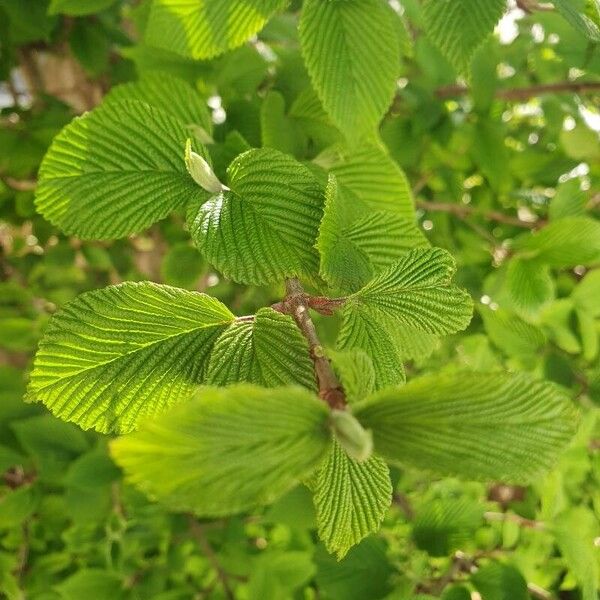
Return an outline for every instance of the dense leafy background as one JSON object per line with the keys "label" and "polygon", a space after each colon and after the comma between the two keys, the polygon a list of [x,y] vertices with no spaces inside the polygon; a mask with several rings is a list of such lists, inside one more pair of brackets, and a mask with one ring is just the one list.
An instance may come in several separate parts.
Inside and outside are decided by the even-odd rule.
{"label": "dense leafy background", "polygon": [[[597,1],[559,1],[529,13],[512,8],[493,37],[487,35],[505,7],[501,0],[416,1],[335,3],[307,0],[300,20],[300,2],[258,1],[252,18],[240,17],[239,2],[226,0],[231,19],[205,22],[197,1],[0,0],[0,472],[0,593],[11,599],[53,599],[321,598],[357,600],[429,598],[466,599],[476,590],[484,600],[534,598],[596,599],[599,580],[600,440],[596,406],[600,403],[599,339],[600,335],[600,114],[600,19]],[[400,468],[392,470],[393,506],[386,516],[375,498],[371,514],[340,516],[337,532],[322,531],[328,550],[343,556],[344,538],[362,539],[360,520],[385,521],[379,533],[365,539],[340,561],[317,541],[315,509],[306,487],[295,488],[265,511],[202,523],[162,509],[125,483],[107,453],[107,438],[59,421],[39,406],[22,403],[32,356],[51,313],[81,292],[129,280],[150,280],[211,293],[238,314],[247,314],[282,298],[278,287],[233,284],[202,259],[192,243],[195,215],[184,214],[183,202],[199,191],[184,176],[184,161],[163,158],[186,142],[178,123],[196,124],[198,142],[206,144],[217,176],[227,182],[231,159],[250,148],[268,147],[306,162],[327,187],[326,220],[317,246],[342,249],[330,264],[321,264],[321,277],[371,311],[364,283],[391,261],[370,251],[375,243],[386,242],[394,253],[399,236],[425,248],[428,241],[451,252],[458,264],[457,280],[475,300],[476,316],[467,330],[438,342],[435,329],[402,341],[407,375],[442,371],[441,381],[462,369],[525,371],[561,384],[582,408],[579,434],[552,473],[526,487],[464,482]],[[87,212],[47,213],[51,221],[81,237],[68,237],[35,212],[33,192],[40,163],[53,137],[76,115],[95,106],[108,94],[100,128],[107,142],[70,158],[77,167],[90,163],[127,129],[131,144],[118,163],[134,162],[148,128],[135,104],[151,97],[157,109],[151,125],[171,132],[154,138],[156,162],[148,165],[136,201],[148,207],[131,218],[122,210],[92,233]],[[312,249],[300,246],[268,263],[280,275],[291,262],[299,272],[314,258]],[[107,174],[90,172],[88,214],[114,200],[103,192]],[[359,316],[319,321],[323,336],[332,346],[339,327],[351,328]],[[228,336],[246,352],[262,353],[259,337],[251,347],[246,325],[228,328]],[[374,131],[383,116],[380,132],[385,148],[372,141],[348,152],[342,140]],[[38,206],[52,201],[57,165],[48,164]],[[363,492],[381,473],[376,462],[366,474],[353,473]],[[367,220],[354,221],[350,207],[359,201],[374,211]],[[236,279],[255,284],[267,280],[241,264]],[[352,253],[362,267],[338,275],[344,253]],[[333,465],[343,457],[332,453],[319,480],[350,466]],[[202,240],[217,267],[223,251],[206,235]],[[230,381],[217,362],[208,366],[213,382]],[[503,451],[500,431],[480,452]],[[407,180],[415,194],[419,230],[413,224]],[[304,382],[307,372],[300,360],[289,380]],[[171,191],[156,203],[148,189],[161,185]],[[275,317],[264,311],[260,326],[267,337]],[[79,238],[124,236],[139,233],[113,242],[87,242]],[[74,126],[92,136],[95,116]],[[328,512],[327,494],[317,495],[317,512]],[[369,28],[363,53],[352,40]],[[399,235],[381,241],[381,222]],[[174,114],[176,97],[187,101],[188,110]],[[319,213],[307,215],[306,227],[313,232]],[[463,328],[460,313],[452,332]],[[269,355],[260,368],[272,368]],[[166,96],[157,81],[170,86]]]}

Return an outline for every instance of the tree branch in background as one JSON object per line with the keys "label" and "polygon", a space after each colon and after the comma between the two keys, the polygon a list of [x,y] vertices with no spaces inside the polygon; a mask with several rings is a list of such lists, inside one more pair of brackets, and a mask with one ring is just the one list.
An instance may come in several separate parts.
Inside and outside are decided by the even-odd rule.
{"label": "tree branch in background", "polygon": [[[568,81],[549,84],[543,84],[517,88],[498,89],[495,94],[497,98],[508,101],[524,101],[537,96],[553,93],[559,93],[564,92],[581,94],[598,91],[600,92],[600,82],[586,82]],[[464,95],[470,92],[469,87],[459,84],[454,84],[438,88],[435,92],[437,98],[442,99],[446,99]]]}
{"label": "tree branch in background", "polygon": [[535,0],[516,0],[516,4],[518,8],[529,14],[530,14],[536,11],[553,11],[554,7],[549,4],[541,4]]}
{"label": "tree branch in background", "polygon": [[279,307],[284,312],[291,315],[302,333],[308,342],[310,354],[315,366],[315,372],[319,389],[319,395],[332,409],[344,409],[346,405],[345,395],[320,342],[313,322],[310,316],[308,297],[299,281],[294,278],[286,280],[286,297]]}
{"label": "tree branch in background", "polygon": [[213,549],[207,539],[202,525],[190,514],[188,522],[190,531],[201,550],[215,571],[223,589],[224,594],[227,600],[235,600],[235,596],[229,584],[229,577],[220,564],[218,559]]}
{"label": "tree branch in background", "polygon": [[6,175],[0,174],[0,180],[7,186],[12,189],[16,191],[32,191],[36,188],[37,182],[32,180],[24,180],[16,179],[12,177]]}
{"label": "tree branch in background", "polygon": [[458,217],[463,219],[470,216],[480,216],[486,220],[522,228],[531,229],[537,229],[540,225],[540,221],[533,222],[523,221],[517,217],[513,217],[497,211],[483,211],[475,207],[452,203],[446,203],[418,200],[416,203],[417,207],[426,211],[435,212],[444,212],[456,215]]}

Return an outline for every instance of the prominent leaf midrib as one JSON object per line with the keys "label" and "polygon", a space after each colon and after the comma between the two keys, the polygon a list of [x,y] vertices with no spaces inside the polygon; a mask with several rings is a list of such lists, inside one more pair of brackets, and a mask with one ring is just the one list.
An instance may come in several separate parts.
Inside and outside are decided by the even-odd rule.
{"label": "prominent leaf midrib", "polygon": [[[67,380],[79,377],[82,373],[88,373],[101,368],[145,350],[153,346],[174,338],[186,336],[204,329],[229,325],[235,320],[230,320],[201,325],[172,335],[166,336],[143,345],[128,352],[119,355],[110,360],[95,364],[91,367],[82,369],[76,372],[66,376],[40,387],[36,387],[36,394],[62,383]],[[54,367],[56,365],[39,362],[35,366],[50,366]],[[61,344],[61,347],[67,348],[71,348],[75,350],[81,350],[72,346]],[[40,350],[44,349],[47,344],[41,344]]]}

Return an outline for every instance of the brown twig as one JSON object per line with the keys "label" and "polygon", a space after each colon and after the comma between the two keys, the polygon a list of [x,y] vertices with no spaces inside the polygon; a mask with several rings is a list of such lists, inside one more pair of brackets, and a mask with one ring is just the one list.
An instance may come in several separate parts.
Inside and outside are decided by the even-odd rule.
{"label": "brown twig", "polygon": [[16,191],[32,191],[36,189],[37,182],[30,180],[22,180],[16,179],[12,177],[0,174],[0,180],[4,183],[10,188]]}
{"label": "brown twig", "polygon": [[497,211],[482,211],[474,207],[452,203],[447,203],[419,200],[416,202],[417,207],[426,211],[439,212],[446,212],[457,216],[463,218],[470,216],[480,216],[486,220],[492,221],[512,226],[530,229],[537,229],[540,225],[540,221],[533,222],[523,221],[517,217],[513,217]]}
{"label": "brown twig", "polygon": [[516,4],[518,8],[529,14],[533,13],[535,11],[553,11],[554,7],[550,5],[546,4],[540,4],[535,0],[516,0]]}
{"label": "brown twig", "polygon": [[[548,84],[542,84],[523,87],[502,89],[496,90],[495,95],[498,99],[509,101],[524,101],[534,97],[552,93],[586,93],[600,91],[600,82],[587,82],[567,81]],[[454,84],[438,88],[435,92],[436,97],[440,99],[446,99],[464,95],[470,93],[470,87],[459,84]]]}
{"label": "brown twig", "polygon": [[314,363],[316,377],[319,389],[319,395],[332,409],[344,409],[347,403],[342,387],[336,376],[320,342],[313,322],[309,313],[310,301],[301,284],[296,278],[286,280],[286,297],[283,302],[279,304],[278,308],[291,315],[302,333],[308,342],[310,354]]}
{"label": "brown twig", "polygon": [[415,516],[415,512],[411,502],[407,495],[401,492],[396,492],[393,496],[393,503],[400,507],[406,518],[409,521],[413,520]]}
{"label": "brown twig", "polygon": [[515,523],[521,527],[539,530],[545,529],[545,524],[542,522],[526,518],[514,513],[492,512],[485,512],[484,517],[487,521],[492,522],[497,521],[506,522],[506,521]]}
{"label": "brown twig", "polygon": [[209,562],[216,573],[219,581],[220,582],[227,600],[235,600],[235,596],[229,584],[229,576],[222,567],[213,549],[207,539],[202,525],[190,514],[188,521],[190,531],[197,542],[202,552],[206,557]]}

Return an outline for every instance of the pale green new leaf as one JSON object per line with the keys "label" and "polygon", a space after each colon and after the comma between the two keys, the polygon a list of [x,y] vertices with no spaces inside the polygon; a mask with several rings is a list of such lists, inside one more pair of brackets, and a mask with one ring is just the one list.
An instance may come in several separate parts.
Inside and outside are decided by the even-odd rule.
{"label": "pale green new leaf", "polygon": [[200,142],[208,143],[213,130],[212,119],[206,103],[198,91],[185,81],[164,72],[150,72],[144,74],[140,80],[119,85],[111,89],[103,101],[105,105],[111,102],[121,102],[129,100],[137,100],[169,113],[175,118],[187,126],[190,136],[195,134]]}
{"label": "pale green new leaf", "polygon": [[300,37],[303,56],[314,86],[325,108],[335,123],[348,138],[356,139],[365,134],[372,134],[391,102],[396,86],[396,80],[399,70],[399,41],[395,29],[393,11],[381,0],[305,0],[300,21]]}
{"label": "pale green new leaf", "polygon": [[415,220],[414,204],[409,184],[403,171],[382,146],[373,142],[364,142],[360,146],[350,149],[337,145],[326,150],[317,157],[314,162],[335,176],[338,184],[351,199],[355,197],[357,203],[364,203],[369,209],[391,213],[410,221]]}
{"label": "pale green new leaf", "polygon": [[197,59],[208,59],[240,46],[263,28],[272,15],[286,6],[289,0],[153,0],[146,29],[146,42],[150,45],[168,50]]}
{"label": "pale green new leaf", "polygon": [[320,276],[334,288],[344,293],[355,291],[366,283],[383,268],[391,264],[415,247],[428,247],[429,243],[413,221],[385,211],[372,211],[338,186],[335,176],[331,175],[326,189],[324,214],[317,241],[317,248],[320,253]]}
{"label": "pale green new leaf", "polygon": [[507,9],[506,0],[425,0],[423,7],[423,18],[426,34],[450,61],[459,72],[465,73],[469,70],[470,62],[475,51],[493,31],[495,26]]}
{"label": "pale green new leaf", "polygon": [[35,205],[43,216],[66,233],[86,239],[107,239],[123,237],[142,230],[165,217],[176,208],[185,206],[192,199],[201,202],[205,194],[186,172],[183,156],[184,145],[189,135],[185,125],[166,112],[137,101],[110,103],[74,120],[54,140],[41,165]]}
{"label": "pale green new leaf", "polygon": [[360,311],[376,320],[386,318],[391,319],[401,325],[431,334],[442,335],[458,332],[466,328],[470,322],[472,314],[472,302],[468,293],[451,283],[457,266],[449,252],[438,248],[414,249],[399,261],[383,271],[367,285],[349,298],[344,307],[344,313]]}
{"label": "pale green new leaf", "polygon": [[259,505],[270,503],[315,470],[331,446],[331,434],[327,426],[328,412],[326,405],[309,392],[296,387],[267,389],[245,384],[227,388],[203,388],[196,399],[178,406],[168,414],[148,422],[137,432],[119,439],[112,443],[112,454],[130,481],[153,498],[163,502],[172,509],[191,511],[203,517],[219,517],[251,509]]}
{"label": "pale green new leaf", "polygon": [[372,430],[376,451],[389,461],[432,471],[443,475],[460,476],[471,479],[498,480],[517,483],[526,483],[536,478],[551,467],[576,431],[577,414],[568,397],[559,387],[549,383],[537,381],[524,374],[485,374],[460,372],[446,375],[434,374],[414,380],[402,387],[378,392],[362,406],[355,409],[355,415],[364,427]]}
{"label": "pale green new leaf", "polygon": [[282,280],[286,277],[302,275],[312,277],[318,272],[318,257],[314,245],[322,213],[323,195],[321,187],[307,168],[290,157],[272,149],[254,149],[241,154],[230,165],[227,171],[230,188],[212,197],[202,205],[189,205],[188,221],[192,238],[207,260],[229,278],[242,283],[261,284]]}
{"label": "pale green new leaf", "polygon": [[206,381],[211,385],[223,386],[238,382],[254,383],[268,387],[272,387],[295,384],[310,389],[315,389],[314,367],[310,357],[306,340],[290,316],[281,314],[269,308],[263,308],[258,311],[253,321],[239,320],[234,322],[221,334],[214,347],[209,363]]}
{"label": "pale green new leaf", "polygon": [[42,340],[35,361],[28,392],[30,400],[41,401],[58,417],[76,423],[84,429],[94,428],[102,432],[127,432],[135,429],[140,418],[160,413],[177,402],[188,398],[195,385],[202,382],[211,350],[218,337],[236,318],[223,304],[207,295],[147,282],[122,284],[82,294],[53,316]]}
{"label": "pale green new leaf", "polygon": [[338,443],[335,441],[327,459],[318,473],[314,494],[314,500],[317,513],[318,534],[329,552],[337,555],[338,559],[342,559],[350,549],[368,535],[378,530],[387,510],[391,504],[392,490],[388,467],[381,458],[374,456],[362,463],[356,462],[345,453]]}
{"label": "pale green new leaf", "polygon": [[581,265],[585,266],[600,263],[600,221],[584,217],[565,217],[548,225],[537,232],[525,234],[517,238],[514,242],[514,249],[522,256],[526,258],[537,258],[539,262],[546,263],[552,267],[559,268],[567,268]]}
{"label": "pale green new leaf", "polygon": [[584,13],[585,3],[583,0],[578,2],[575,0],[552,0],[556,8],[571,25],[581,33],[594,42],[600,42],[600,29],[596,23]]}

